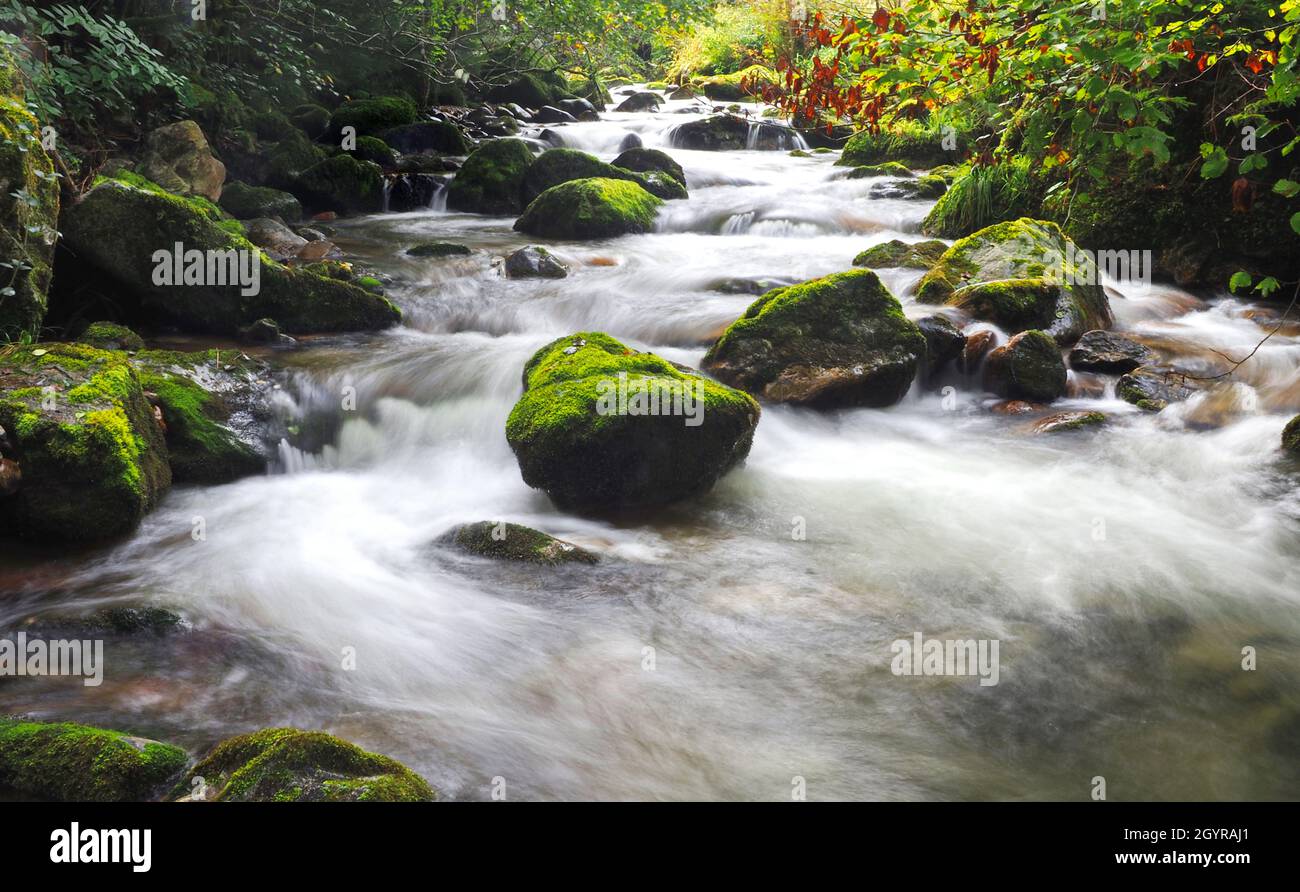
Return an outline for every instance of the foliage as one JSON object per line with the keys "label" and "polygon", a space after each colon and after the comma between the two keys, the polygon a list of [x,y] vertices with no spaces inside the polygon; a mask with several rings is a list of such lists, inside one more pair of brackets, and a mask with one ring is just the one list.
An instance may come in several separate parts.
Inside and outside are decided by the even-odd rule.
{"label": "foliage", "polygon": [[780,0],[754,0],[754,2],[724,2],[715,7],[711,22],[666,35],[664,46],[669,58],[665,59],[667,75],[671,81],[685,81],[696,75],[712,75],[733,73],[754,64],[769,64],[795,49],[789,40],[788,4]]}

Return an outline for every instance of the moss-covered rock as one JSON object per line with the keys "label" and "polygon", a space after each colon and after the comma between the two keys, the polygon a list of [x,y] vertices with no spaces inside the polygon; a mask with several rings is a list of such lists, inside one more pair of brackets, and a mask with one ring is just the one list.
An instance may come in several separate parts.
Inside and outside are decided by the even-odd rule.
{"label": "moss-covered rock", "polygon": [[527,203],[524,199],[524,180],[527,172],[534,162],[534,157],[526,142],[516,139],[499,139],[487,142],[471,153],[450,184],[448,191],[448,207],[453,210],[494,215],[516,215],[523,211]]}
{"label": "moss-covered rock", "polygon": [[[852,135],[844,145],[838,164],[857,167],[891,161],[901,162],[911,168],[926,169],[955,162],[961,158],[970,146],[969,135],[957,128],[947,131],[939,123],[923,124],[911,121],[905,121],[876,132],[864,130]],[[950,138],[945,145],[945,136]]]}
{"label": "moss-covered rock", "polygon": [[1155,361],[1155,352],[1142,344],[1114,333],[1099,330],[1085,333],[1069,352],[1069,363],[1072,368],[1083,371],[1113,374],[1122,374]]}
{"label": "moss-covered rock", "polygon": [[294,223],[301,219],[303,212],[302,206],[296,197],[288,192],[268,187],[251,186],[241,182],[233,182],[224,187],[219,203],[223,210],[240,220],[259,218],[279,217],[287,223]]}
{"label": "moss-covered rock", "polygon": [[336,139],[342,135],[344,127],[355,127],[357,135],[376,135],[388,129],[412,123],[416,120],[417,110],[411,100],[401,97],[382,97],[378,98],[350,100],[343,103],[334,111],[329,124],[329,131]]}
{"label": "moss-covered rock", "polygon": [[567,277],[569,268],[543,246],[530,245],[516,250],[505,258],[504,269],[506,276],[513,279],[528,278],[545,278],[554,279]]}
{"label": "moss-covered rock", "polygon": [[406,255],[424,258],[434,257],[469,256],[472,252],[470,248],[462,244],[438,241],[440,242],[429,242],[418,244],[406,250]]}
{"label": "moss-covered rock", "polygon": [[294,107],[289,113],[288,117],[291,123],[303,131],[309,137],[313,139],[320,137],[328,130],[331,117],[330,111],[322,106],[314,103],[307,103]]}
{"label": "moss-covered rock", "polygon": [[928,346],[917,326],[905,317],[898,301],[871,270],[854,270],[771,291],[752,304],[707,353],[703,367],[724,382],[773,401],[821,407],[850,406],[884,407],[897,403],[907,393]]}
{"label": "moss-covered rock", "polygon": [[852,265],[873,269],[894,268],[904,268],[928,270],[937,264],[940,258],[948,249],[948,244],[938,240],[930,240],[912,243],[895,239],[874,246],[859,253],[853,260]]}
{"label": "moss-covered rock", "polygon": [[775,71],[763,65],[752,65],[737,72],[700,78],[691,85],[711,100],[727,102],[761,96],[764,86],[775,86],[778,82],[778,77]]}
{"label": "moss-covered rock", "polygon": [[[180,483],[218,484],[265,472],[267,456],[259,437],[259,425],[268,415],[267,397],[271,387],[267,367],[234,351],[207,351],[192,353],[150,350],[139,353],[133,360],[146,393],[155,401],[162,415],[173,481]],[[243,422],[236,427],[231,424],[236,414]]]}
{"label": "moss-covered rock", "polygon": [[297,179],[301,173],[324,160],[327,156],[326,151],[308,139],[301,133],[293,133],[264,151],[264,156],[257,182],[284,190],[296,189]]}
{"label": "moss-covered rock", "polygon": [[880,163],[855,167],[846,175],[848,179],[860,179],[876,177],[884,177],[913,178],[917,175],[904,164],[894,161],[888,161]]}
{"label": "moss-covered rock", "polygon": [[561,508],[601,512],[665,504],[705,492],[749,453],[760,408],[748,395],[716,383],[654,355],[634,351],[603,333],[580,333],[554,341],[536,352],[524,368],[524,393],[509,416],[506,432],[526,484],[544,490]]}
{"label": "moss-covered rock", "polygon": [[385,168],[393,166],[397,160],[397,154],[382,138],[370,136],[357,137],[356,146],[349,154],[359,161],[371,162]]}
{"label": "moss-covered rock", "polygon": [[714,151],[732,151],[745,149],[749,143],[750,122],[738,115],[718,114],[707,118],[687,122],[672,130],[670,137],[672,145],[683,149]]}
{"label": "moss-covered rock", "polygon": [[643,233],[651,230],[658,210],[664,203],[635,182],[605,178],[590,178],[566,182],[546,190],[533,201],[514,225],[515,230],[534,235],[565,239],[605,238],[632,233]]}
{"label": "moss-covered rock", "polygon": [[[263,316],[276,319],[289,332],[373,330],[397,323],[401,312],[386,300],[347,283],[322,277],[303,269],[290,269],[267,259],[243,235],[237,221],[223,219],[222,212],[211,203],[174,196],[149,183],[102,180],[78,203],[66,209],[62,219],[63,235],[77,262],[93,269],[121,287],[135,304],[129,308],[139,317],[159,324],[172,324],[186,331],[231,334]],[[248,252],[243,258],[260,257],[258,293],[244,295],[238,281],[203,284],[155,284],[156,251],[172,251],[179,242],[185,251]]]}
{"label": "moss-covered rock", "polygon": [[396,151],[405,154],[433,152],[452,155],[467,155],[471,150],[471,145],[459,127],[448,121],[423,121],[383,131],[380,136],[386,144]]}
{"label": "moss-covered rock", "polygon": [[574,180],[594,178],[620,179],[636,183],[656,197],[667,200],[687,198],[686,187],[675,178],[663,171],[636,172],[608,164],[585,152],[568,148],[553,148],[542,153],[527,171],[524,180],[524,199],[530,203],[547,189]]}
{"label": "moss-covered rock", "polygon": [[111,322],[101,321],[92,323],[83,330],[78,338],[79,342],[104,350],[137,351],[144,348],[144,340],[128,327]]}
{"label": "moss-covered rock", "polygon": [[226,173],[225,165],[214,157],[207,140],[199,125],[193,121],[182,121],[156,129],[148,135],[139,170],[142,175],[171,192],[180,195],[199,195],[215,202],[220,197]]}
{"label": "moss-covered rock", "polygon": [[644,147],[634,147],[623,152],[612,161],[612,166],[640,173],[660,171],[668,174],[685,187],[686,181],[684,170],[671,156],[661,150]]}
{"label": "moss-covered rock", "polygon": [[275,727],[228,739],[193,767],[181,789],[187,792],[194,790],[193,778],[202,778],[207,800],[233,802],[290,802],[341,801],[406,802],[435,800],[436,794],[424,779],[393,759],[367,751],[324,732]]}
{"label": "moss-covered rock", "polygon": [[0,502],[0,529],[9,534],[86,542],[115,536],[130,531],[155,504],[171,482],[163,434],[126,355],[77,344],[53,343],[24,347],[12,346],[0,352],[0,423],[13,442],[22,477],[20,490]]}
{"label": "moss-covered rock", "polygon": [[1186,400],[1198,389],[1186,376],[1172,368],[1151,365],[1139,367],[1121,376],[1116,385],[1116,395],[1143,410],[1157,412],[1161,411],[1171,403]]}
{"label": "moss-covered rock", "polygon": [[74,802],[108,802],[154,800],[180,776],[189,760],[185,752],[174,746],[118,732],[69,723],[44,723],[0,718],[0,785],[43,799]]}
{"label": "moss-covered rock", "polygon": [[1056,341],[1043,331],[1030,330],[1017,334],[1006,343],[989,353],[985,366],[985,387],[1004,397],[1047,403],[1058,398],[1066,392],[1067,372]]}
{"label": "moss-covered rock", "polygon": [[508,83],[492,87],[487,92],[487,97],[491,102],[499,104],[516,103],[528,109],[539,109],[561,98],[565,98],[554,86],[531,74],[523,74]]}
{"label": "moss-covered rock", "polygon": [[303,171],[296,178],[294,191],[311,210],[332,210],[353,213],[373,213],[383,209],[384,182],[381,168],[372,161],[360,160],[346,153],[340,153],[317,163]]}
{"label": "moss-covered rock", "polygon": [[1094,262],[1069,241],[1055,223],[1024,219],[992,225],[956,242],[917,286],[917,300],[923,303],[955,303],[990,321],[1020,331],[1037,325],[1065,345],[1075,342],[1085,331],[1109,328],[1114,319]]}
{"label": "moss-covered rock", "polygon": [[59,208],[59,188],[52,161],[42,147],[39,124],[25,105],[21,79],[10,51],[0,46],[0,259],[12,266],[0,269],[0,342],[39,337],[47,306]]}
{"label": "moss-covered rock", "polygon": [[526,526],[512,523],[483,521],[459,526],[446,535],[446,540],[462,551],[481,557],[551,566],[570,563],[592,564],[598,561],[597,556],[589,551]]}
{"label": "moss-covered rock", "polygon": [[927,344],[926,362],[924,368],[927,378],[931,378],[941,371],[944,366],[962,356],[966,346],[967,338],[950,318],[937,314],[915,320]]}
{"label": "moss-covered rock", "polygon": [[1285,427],[1283,431],[1281,441],[1283,450],[1295,456],[1300,457],[1300,414],[1289,422]]}
{"label": "moss-covered rock", "polygon": [[1038,434],[1046,434],[1073,431],[1104,425],[1108,419],[1102,412],[1073,411],[1057,413],[1038,419],[1030,424],[1029,431]]}

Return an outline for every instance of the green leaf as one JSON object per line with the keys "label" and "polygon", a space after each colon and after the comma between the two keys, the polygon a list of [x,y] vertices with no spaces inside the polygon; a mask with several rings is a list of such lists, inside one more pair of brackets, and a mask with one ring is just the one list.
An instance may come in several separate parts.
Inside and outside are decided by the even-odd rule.
{"label": "green leaf", "polygon": [[1287,198],[1292,198],[1300,193],[1300,183],[1285,178],[1278,180],[1275,184],[1272,191]]}
{"label": "green leaf", "polygon": [[1252,282],[1252,276],[1248,273],[1244,271],[1238,271],[1231,276],[1229,283],[1229,289],[1234,293],[1240,289],[1249,287]]}
{"label": "green leaf", "polygon": [[1300,213],[1295,213],[1290,219],[1290,224],[1293,230],[1298,234],[1300,234]]}

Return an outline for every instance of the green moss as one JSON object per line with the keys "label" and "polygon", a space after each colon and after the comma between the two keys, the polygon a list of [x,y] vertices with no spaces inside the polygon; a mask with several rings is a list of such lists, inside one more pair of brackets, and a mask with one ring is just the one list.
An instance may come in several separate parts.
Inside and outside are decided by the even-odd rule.
{"label": "green moss", "polygon": [[308,103],[293,108],[289,114],[289,120],[313,139],[324,134],[330,125],[331,112],[318,104]]}
{"label": "green moss", "polygon": [[[217,746],[214,751],[194,767],[190,776],[204,778],[209,799],[219,801],[347,801],[419,802],[435,800],[436,794],[424,779],[389,757],[372,753],[324,732],[275,727],[230,739]],[[179,789],[187,793],[191,786],[186,782]]]}
{"label": "green moss", "polygon": [[578,150],[566,148],[556,148],[544,151],[529,168],[524,179],[524,198],[529,203],[549,188],[574,180],[594,178],[618,179],[636,183],[657,197],[668,200],[687,197],[686,188],[673,175],[661,170],[638,172],[621,168],[601,161],[594,156]]}
{"label": "green moss", "polygon": [[947,126],[952,126],[953,150],[944,149],[945,122],[935,118],[931,122],[901,121],[875,132],[864,130],[853,135],[845,145],[837,164],[859,167],[889,161],[897,161],[914,168],[928,168],[957,160],[967,151],[970,145],[969,135],[959,121],[947,122]]}
{"label": "green moss", "polygon": [[1061,285],[1043,278],[1027,278],[985,282],[960,288],[951,295],[946,303],[969,312],[976,318],[992,322],[1012,333],[1033,328],[1047,328],[1054,322],[1061,293]]}
{"label": "green moss", "polygon": [[[747,454],[760,410],[750,396],[684,370],[653,354],[636,352],[603,333],[585,332],[559,339],[537,351],[524,368],[524,393],[507,419],[507,439],[518,458],[525,483],[545,490],[560,506],[586,510],[611,510],[661,504],[703,492]],[[684,413],[603,411],[622,376],[630,389],[658,393],[662,400],[687,391],[698,401],[698,424],[687,424]]]}
{"label": "green moss", "polygon": [[113,802],[155,799],[185,768],[189,758],[182,749],[162,743],[130,736],[124,733],[68,723],[41,723],[0,718],[0,784],[43,799],[78,802]]}
{"label": "green moss", "polygon": [[704,367],[728,383],[772,400],[803,402],[816,405],[849,404],[876,406],[891,405],[903,397],[915,375],[919,358],[926,355],[926,341],[918,328],[904,316],[899,302],[884,286],[874,272],[865,269],[841,273],[768,292],[753,303],[707,352]]}
{"label": "green moss", "polygon": [[129,328],[110,322],[95,322],[84,329],[78,338],[79,342],[102,349],[111,350],[137,351],[144,348],[144,340]]}
{"label": "green moss", "polygon": [[484,521],[459,526],[449,536],[451,542],[462,550],[480,557],[552,566],[567,563],[596,563],[599,559],[590,552],[526,526],[510,523],[496,523]]}
{"label": "green moss", "polygon": [[304,171],[319,163],[328,156],[321,147],[314,144],[301,133],[293,133],[288,135],[265,152],[265,184],[280,189],[291,189],[296,187],[297,177]]}
{"label": "green moss", "polygon": [[0,504],[0,527],[19,534],[80,541],[108,538],[128,531],[150,510],[171,482],[163,440],[137,376],[124,355],[78,344],[45,344],[32,347],[10,347],[0,354],[0,424],[15,440],[24,483],[18,493]]}
{"label": "green moss", "polygon": [[854,179],[877,177],[891,177],[912,178],[916,175],[904,164],[894,161],[888,161],[882,163],[859,166],[850,171],[849,178]]}
{"label": "green moss", "polygon": [[643,233],[651,230],[658,210],[664,202],[633,182],[606,178],[591,178],[566,182],[545,191],[532,202],[513,226],[518,231],[555,238],[579,239],[608,237],[631,233]]}
{"label": "green moss", "polygon": [[516,215],[525,208],[523,186],[526,173],[535,160],[527,144],[517,139],[499,139],[487,142],[470,154],[450,184],[448,192],[448,207],[454,210],[495,215]]}
{"label": "green moss", "polygon": [[295,194],[304,200],[310,208],[341,211],[349,213],[373,213],[383,209],[384,182],[381,168],[371,161],[359,160],[348,153],[340,153],[317,163],[301,172],[296,179]]}
{"label": "green moss", "polygon": [[1283,430],[1282,437],[1282,448],[1288,452],[1294,455],[1300,456],[1300,415],[1290,421]]}
{"label": "green moss", "polygon": [[417,110],[410,100],[400,97],[380,97],[382,98],[351,100],[343,103],[334,112],[330,121],[330,131],[336,138],[342,136],[342,127],[355,126],[357,135],[375,135],[386,129],[412,123],[417,118]]}
{"label": "green moss", "polygon": [[645,173],[660,171],[667,174],[685,187],[686,177],[683,169],[671,156],[661,150],[644,147],[634,147],[623,152],[611,162],[612,166],[634,172]]}
{"label": "green moss", "polygon": [[949,248],[943,241],[932,240],[915,243],[909,243],[895,239],[874,246],[858,254],[853,261],[853,265],[873,269],[892,268],[931,269]]}
{"label": "green moss", "polygon": [[362,136],[357,139],[356,147],[352,154],[358,160],[372,162],[384,166],[390,166],[396,161],[396,154],[383,139],[371,136]]}
{"label": "green moss", "polygon": [[763,65],[752,65],[744,69],[728,74],[693,79],[692,86],[702,91],[707,98],[716,101],[737,101],[753,97],[760,97],[764,86],[777,84],[779,79],[775,71]]}
{"label": "green moss", "polygon": [[[1029,159],[1017,157],[1000,164],[958,168],[949,188],[936,190],[933,196],[940,198],[922,223],[923,232],[933,235],[951,238],[961,237],[998,222],[1010,221],[1038,213],[1044,186],[1033,178]],[[948,176],[935,175],[947,182]]]}
{"label": "green moss", "polygon": [[993,351],[987,359],[985,382],[990,389],[1004,397],[1040,402],[1049,402],[1059,397],[1066,391],[1067,372],[1056,341],[1047,333],[1035,329],[1016,334],[1007,344]]}
{"label": "green moss", "polygon": [[415,257],[433,257],[466,256],[472,254],[471,249],[464,245],[450,242],[429,242],[416,245],[407,250],[406,254]]}
{"label": "green moss", "polygon": [[220,200],[221,208],[240,220],[246,220],[264,217],[279,217],[287,223],[297,222],[303,215],[302,207],[298,199],[288,192],[267,187],[254,187],[241,182],[234,182],[224,186]]}

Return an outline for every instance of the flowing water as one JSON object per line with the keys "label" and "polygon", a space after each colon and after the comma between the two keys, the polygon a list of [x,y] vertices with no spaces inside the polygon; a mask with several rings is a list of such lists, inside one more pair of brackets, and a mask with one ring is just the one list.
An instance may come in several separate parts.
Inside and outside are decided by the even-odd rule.
{"label": "flowing water", "polygon": [[[200,750],[225,736],[275,724],[325,728],[415,767],[449,798],[486,798],[501,777],[511,799],[787,799],[801,777],[811,799],[1085,799],[1102,775],[1110,798],[1298,798],[1300,728],[1300,477],[1277,453],[1280,428],[1300,407],[1300,331],[1284,326],[1230,383],[1156,416],[1139,412],[1084,375],[1062,406],[1108,412],[1104,429],[1053,436],[1027,436],[1023,420],[995,414],[975,379],[951,379],[956,392],[917,388],[896,408],[825,413],[766,406],[748,462],[704,497],[648,517],[612,522],[569,516],[522,482],[503,433],[525,360],[542,344],[573,331],[599,330],[688,365],[754,297],[720,292],[734,278],[798,281],[846,269],[855,253],[887,238],[917,239],[927,202],[869,199],[870,180],[843,181],[831,155],[795,158],[782,151],[693,152],[671,148],[671,129],[697,113],[674,101],[659,111],[554,128],[566,144],[612,159],[629,132],[672,153],[686,169],[692,197],[667,205],[653,234],[551,246],[574,270],[566,280],[505,281],[492,259],[528,242],[506,220],[433,210],[342,222],[339,242],[360,261],[392,276],[406,324],[384,334],[316,340],[281,357],[293,367],[280,407],[305,432],[265,476],[215,488],[176,488],[128,541],[75,556],[8,553],[0,615],[4,629],[42,612],[120,603],[169,606],[193,624],[187,635],[110,640],[104,685],[32,678],[0,681],[0,710],[136,730]],[[1268,315],[1231,298],[1206,303],[1175,289],[1114,290],[1117,325],[1193,369],[1222,370],[1222,355],[1243,356],[1269,329]],[[458,556],[435,541],[454,524],[484,519],[526,523],[600,553],[600,565],[557,569],[504,566]],[[1000,641],[1000,681],[893,675],[891,643],[917,634]],[[459,241],[477,250],[468,258],[412,260],[404,249],[428,239]],[[928,313],[905,296],[916,273],[882,274],[913,317]],[[1258,671],[1241,669],[1244,646],[1257,648]]]}

